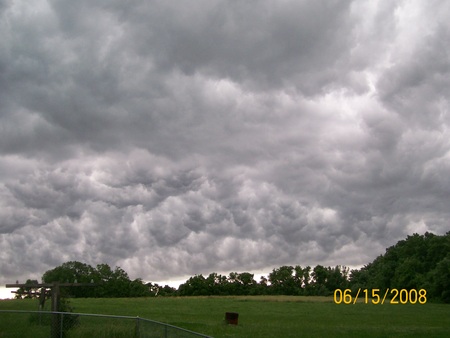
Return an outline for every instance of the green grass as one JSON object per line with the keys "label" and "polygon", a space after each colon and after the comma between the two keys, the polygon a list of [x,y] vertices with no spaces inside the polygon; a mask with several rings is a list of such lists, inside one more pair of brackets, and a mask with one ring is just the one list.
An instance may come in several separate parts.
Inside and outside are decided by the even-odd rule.
{"label": "green grass", "polygon": [[[360,303],[354,305],[334,304],[332,298],[318,297],[271,296],[250,296],[246,297],[203,297],[157,298],[97,299],[70,299],[75,312],[133,316],[137,316],[166,323],[216,337],[352,337],[450,337],[450,306],[443,304],[376,305]],[[84,333],[90,325],[104,328],[103,334],[97,336],[112,337],[107,331],[118,325],[118,321],[112,321],[83,317],[79,328],[72,330],[70,337],[83,337],[93,333]],[[37,300],[6,300],[0,302],[0,309],[37,310]],[[9,325],[19,326],[17,317],[0,313],[0,337],[13,337],[2,334]],[[237,326],[224,324],[225,312],[239,312],[239,322]],[[22,331],[18,337],[27,337]]]}

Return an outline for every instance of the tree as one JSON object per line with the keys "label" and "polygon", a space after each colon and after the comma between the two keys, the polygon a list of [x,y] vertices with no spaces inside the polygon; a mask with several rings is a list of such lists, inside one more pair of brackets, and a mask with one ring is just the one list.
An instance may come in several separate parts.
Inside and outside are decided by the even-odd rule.
{"label": "tree", "polygon": [[298,289],[300,295],[304,295],[308,294],[310,281],[311,281],[311,277],[310,273],[311,271],[311,267],[307,265],[304,269],[299,265],[298,265],[294,267],[294,279],[296,286]]}
{"label": "tree", "polygon": [[[87,264],[76,261],[69,261],[51,270],[46,271],[42,277],[43,283],[51,283],[55,282],[66,283],[91,283],[96,272],[94,268]],[[91,297],[95,295],[95,291],[94,288],[87,286],[82,287],[64,288],[61,293],[67,293],[74,297]]]}
{"label": "tree", "polygon": [[256,287],[255,294],[262,295],[264,295],[268,293],[268,287],[269,289],[268,283],[268,279],[264,276],[262,276],[261,275],[259,284]]}
{"label": "tree", "polygon": [[361,289],[366,288],[369,282],[369,274],[367,266],[363,266],[360,270],[356,269],[351,270],[349,280],[350,278],[350,286],[353,294],[356,294],[358,289]]}
{"label": "tree", "polygon": [[311,281],[311,268],[310,266],[306,266],[306,267],[302,269],[303,277],[303,286],[302,284],[303,290],[303,294],[307,295],[309,294],[311,289],[310,285]]}
{"label": "tree", "polygon": [[115,293],[111,289],[110,285],[113,281],[114,277],[114,273],[108,264],[98,264],[95,272],[93,276],[93,282],[97,284],[96,291],[96,295],[99,297],[112,297],[113,293]]}
{"label": "tree", "polygon": [[297,285],[293,275],[294,268],[291,266],[282,266],[278,269],[274,269],[269,275],[269,279],[271,286],[271,292],[275,294],[294,295],[299,294],[299,286]]}
{"label": "tree", "polygon": [[134,280],[129,283],[129,292],[128,296],[131,297],[146,297],[151,296],[150,290],[149,289],[140,278]]}
{"label": "tree", "polygon": [[76,261],[69,261],[51,270],[46,271],[41,279],[46,283],[61,282],[79,282],[88,283],[94,274],[95,270],[92,266]]}
{"label": "tree", "polygon": [[200,274],[189,278],[186,282],[180,285],[178,290],[181,296],[193,296],[208,295],[208,285],[205,278],[202,274]]}
{"label": "tree", "polygon": [[133,285],[131,285],[132,282],[129,277],[127,273],[121,268],[116,266],[114,270],[107,264],[98,264],[96,269],[92,276],[93,281],[98,284],[97,296],[102,297],[128,297],[131,291],[131,287],[136,289],[136,285],[138,280],[135,280]]}
{"label": "tree", "polygon": [[168,285],[163,286],[165,287],[160,288],[159,294],[162,296],[171,296],[176,295],[177,291],[176,289]]}
{"label": "tree", "polygon": [[127,273],[121,268],[116,266],[114,270],[107,264],[100,264],[95,268],[87,264],[75,261],[69,261],[55,268],[45,272],[42,279],[45,283],[61,282],[62,283],[92,283],[96,286],[64,287],[61,291],[67,293],[74,297],[128,297],[132,294],[135,295],[140,294],[145,295],[145,292],[138,292],[137,289],[144,290],[144,283],[139,279],[131,281]]}
{"label": "tree", "polygon": [[430,283],[427,289],[430,297],[436,299],[443,301],[445,303],[450,303],[450,253],[444,259],[439,262],[436,266],[428,275]]}
{"label": "tree", "polygon": [[320,295],[324,296],[329,294],[330,290],[329,291],[326,284],[329,276],[329,270],[323,266],[321,265],[317,265],[316,268],[315,266],[311,275],[313,280],[312,282],[312,286],[313,294],[316,295]]}
{"label": "tree", "polygon": [[449,289],[450,271],[449,273],[450,231],[441,237],[427,232],[423,235],[414,234],[404,239],[399,241],[393,246],[387,248],[385,254],[379,256],[372,262],[368,264],[359,270],[352,270],[350,278],[350,284],[353,291],[359,288],[375,288],[382,289],[392,288],[409,290],[413,289],[418,290],[423,289],[427,290],[429,297],[446,302],[450,302]]}
{"label": "tree", "polygon": [[326,287],[330,293],[334,292],[334,290],[339,289],[344,290],[342,289],[346,289],[349,285],[348,277],[348,273],[349,269],[344,266],[343,266],[338,265],[333,268],[329,267],[327,268],[328,272],[328,276],[327,280],[325,284]]}
{"label": "tree", "polygon": [[222,295],[226,294],[227,290],[226,290],[228,282],[226,276],[223,276],[214,272],[213,271],[206,279],[207,288],[209,296],[210,295]]}
{"label": "tree", "polygon": [[247,272],[240,273],[236,272],[230,272],[228,279],[227,290],[227,294],[238,295],[246,295],[250,294],[252,288],[257,284],[254,278],[254,274]]}

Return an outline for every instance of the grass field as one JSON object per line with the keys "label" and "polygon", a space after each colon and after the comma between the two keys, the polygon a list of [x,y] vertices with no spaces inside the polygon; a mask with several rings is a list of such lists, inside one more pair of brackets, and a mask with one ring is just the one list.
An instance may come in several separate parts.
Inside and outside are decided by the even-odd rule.
{"label": "grass field", "polygon": [[[71,299],[71,304],[74,308],[74,312],[134,316],[155,320],[216,337],[360,337],[450,337],[450,305],[440,304],[375,305],[360,303],[354,305],[334,304],[332,298],[318,297],[271,296],[250,296],[246,297],[202,297],[156,298],[98,299]],[[37,310],[37,300],[0,300],[0,310]],[[228,325],[224,323],[225,312],[239,312],[238,325]],[[0,312],[0,337],[7,337],[1,334],[6,326],[13,325],[11,315],[6,316]],[[102,324],[97,320],[97,326]]]}

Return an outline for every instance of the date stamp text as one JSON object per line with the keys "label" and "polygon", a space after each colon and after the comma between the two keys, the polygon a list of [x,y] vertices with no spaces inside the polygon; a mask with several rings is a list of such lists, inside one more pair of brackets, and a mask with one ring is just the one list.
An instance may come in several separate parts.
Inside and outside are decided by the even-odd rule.
{"label": "date stamp text", "polygon": [[359,288],[355,296],[352,296],[352,290],[348,289],[342,290],[337,288],[334,292],[334,302],[337,304],[356,304],[358,299],[362,299],[365,304],[386,304],[384,303],[393,304],[417,304],[415,303],[424,304],[427,302],[427,293],[425,289],[418,290],[414,289],[406,290],[408,289],[387,289],[383,292],[379,289],[363,289]]}

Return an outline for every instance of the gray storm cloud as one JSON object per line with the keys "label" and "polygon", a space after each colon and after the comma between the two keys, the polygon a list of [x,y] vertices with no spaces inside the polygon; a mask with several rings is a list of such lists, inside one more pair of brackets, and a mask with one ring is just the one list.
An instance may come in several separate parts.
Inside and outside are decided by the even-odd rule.
{"label": "gray storm cloud", "polygon": [[200,273],[240,271],[267,271],[284,264],[360,266],[371,261],[388,246],[416,231],[442,234],[449,230],[450,168],[449,100],[450,66],[448,42],[450,5],[446,2],[296,1],[277,2],[193,1],[76,1],[1,1],[0,6],[0,204],[1,282],[40,277],[45,271],[71,259],[94,265],[101,263],[121,266],[133,277],[153,281],[175,279]]}

